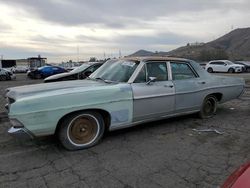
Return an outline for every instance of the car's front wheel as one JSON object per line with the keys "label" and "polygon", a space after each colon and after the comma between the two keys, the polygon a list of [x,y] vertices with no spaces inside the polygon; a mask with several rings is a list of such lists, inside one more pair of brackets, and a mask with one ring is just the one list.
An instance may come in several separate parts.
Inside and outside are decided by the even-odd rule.
{"label": "car's front wheel", "polygon": [[214,72],[212,71],[214,70],[210,67],[206,70],[210,73]]}
{"label": "car's front wheel", "polygon": [[35,79],[41,79],[42,77],[43,76],[39,73],[38,73],[36,74],[35,75]]}
{"label": "car's front wheel", "polygon": [[95,145],[102,137],[104,133],[105,125],[104,127],[104,122],[102,117],[99,113],[90,111],[86,111],[84,112],[80,112],[70,115],[63,120],[59,128],[58,136],[60,141],[65,148],[69,150],[72,150],[85,149]]}
{"label": "car's front wheel", "polygon": [[210,117],[214,116],[215,112],[216,114],[217,106],[217,98],[215,96],[211,95],[210,95],[205,98],[201,107],[201,109],[199,113],[199,116],[204,119],[206,118],[210,118]]}
{"label": "car's front wheel", "polygon": [[4,81],[7,80],[7,76],[5,75],[0,75],[0,80]]}
{"label": "car's front wheel", "polygon": [[228,72],[230,73],[234,73],[234,69],[233,68],[229,68]]}

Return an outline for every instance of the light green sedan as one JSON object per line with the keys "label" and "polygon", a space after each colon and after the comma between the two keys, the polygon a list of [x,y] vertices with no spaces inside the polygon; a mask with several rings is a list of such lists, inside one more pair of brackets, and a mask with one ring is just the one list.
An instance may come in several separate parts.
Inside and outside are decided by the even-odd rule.
{"label": "light green sedan", "polygon": [[140,58],[125,58],[108,61],[87,79],[83,80],[51,83],[33,85],[17,87],[7,89],[6,94],[8,101],[7,108],[10,121],[13,127],[9,129],[9,133],[16,136],[22,136],[27,135],[32,138],[38,136],[57,134],[60,141],[64,147],[70,150],[82,149],[90,147],[96,144],[102,137],[105,130],[114,130],[123,128],[146,122],[162,119],[174,116],[192,113],[199,113],[200,117],[205,118],[211,117],[216,113],[217,104],[239,97],[243,93],[245,83],[243,79],[238,78],[213,76],[207,72],[196,63],[190,60],[178,58],[164,57],[142,57]]}

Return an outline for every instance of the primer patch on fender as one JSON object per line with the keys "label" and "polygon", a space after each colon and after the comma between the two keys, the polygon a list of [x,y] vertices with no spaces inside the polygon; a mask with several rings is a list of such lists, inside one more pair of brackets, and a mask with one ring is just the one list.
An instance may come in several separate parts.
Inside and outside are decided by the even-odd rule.
{"label": "primer patch on fender", "polygon": [[129,110],[127,109],[122,109],[124,110],[115,111],[111,112],[111,123],[114,123],[127,122],[129,117]]}
{"label": "primer patch on fender", "polygon": [[122,85],[124,86],[120,86],[120,90],[126,92],[127,91],[131,91],[132,90],[130,86],[128,85]]}

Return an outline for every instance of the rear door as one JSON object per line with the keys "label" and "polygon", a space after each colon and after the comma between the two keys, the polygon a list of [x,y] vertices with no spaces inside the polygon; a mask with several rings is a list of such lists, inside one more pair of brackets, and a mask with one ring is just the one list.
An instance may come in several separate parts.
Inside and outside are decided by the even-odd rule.
{"label": "rear door", "polygon": [[199,77],[199,76],[195,71],[189,62],[176,62],[172,61],[174,62],[170,62],[171,66],[172,77],[175,89],[176,96],[175,97],[175,109],[176,113],[199,109],[201,104],[202,104],[204,93],[203,95],[204,87],[206,87],[206,81]]}

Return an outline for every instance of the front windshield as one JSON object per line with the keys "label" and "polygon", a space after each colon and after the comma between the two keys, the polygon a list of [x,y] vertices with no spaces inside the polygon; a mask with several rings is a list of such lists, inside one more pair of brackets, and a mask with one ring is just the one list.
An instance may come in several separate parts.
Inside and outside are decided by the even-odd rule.
{"label": "front windshield", "polygon": [[138,65],[139,63],[134,61],[126,60],[111,60],[109,61],[108,61],[95,72],[90,76],[90,78],[95,79],[100,79],[105,81],[116,82],[127,82],[131,76]]}
{"label": "front windshield", "polygon": [[233,65],[233,62],[227,60],[226,63],[229,65]]}
{"label": "front windshield", "polygon": [[80,66],[76,68],[69,72],[76,73],[80,72],[84,70],[90,66],[90,64],[86,63],[84,64],[83,64]]}
{"label": "front windshield", "polygon": [[42,69],[50,67],[51,66],[44,66],[36,68],[39,70],[43,70]]}

